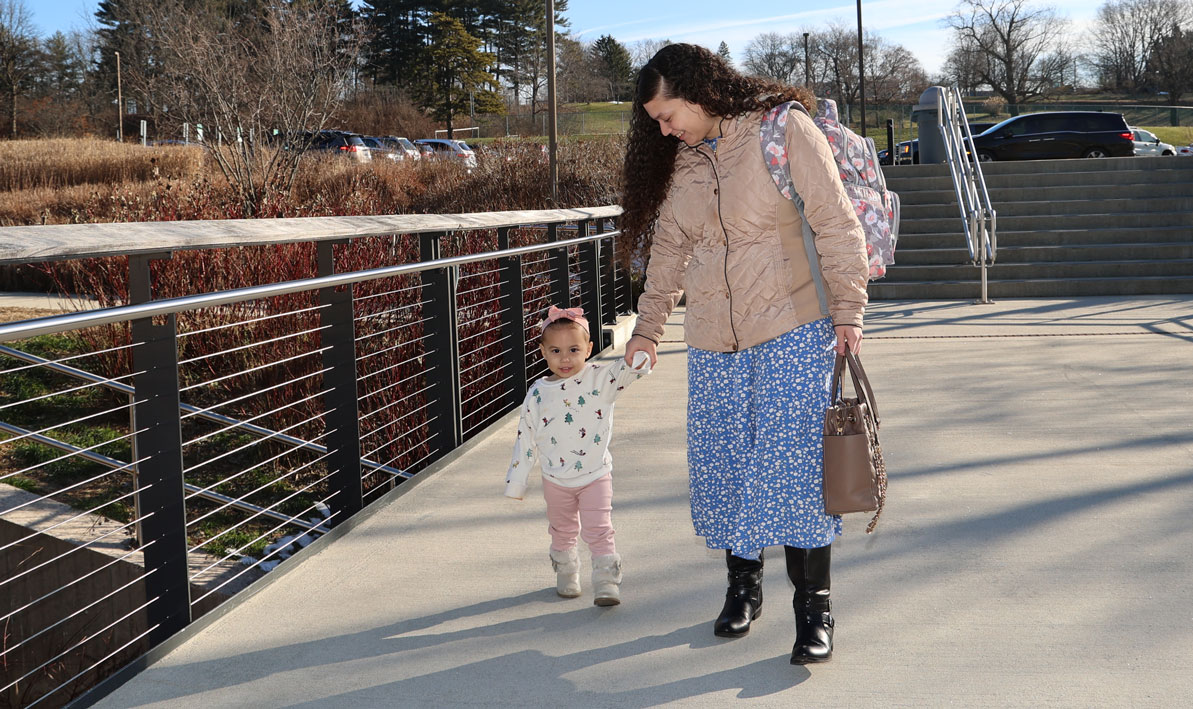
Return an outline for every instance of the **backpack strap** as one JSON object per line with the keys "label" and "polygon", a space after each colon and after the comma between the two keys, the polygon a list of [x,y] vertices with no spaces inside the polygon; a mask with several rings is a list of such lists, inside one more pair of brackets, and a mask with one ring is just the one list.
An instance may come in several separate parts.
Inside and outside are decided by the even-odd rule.
{"label": "backpack strap", "polygon": [[809,264],[813,266],[810,270],[818,300],[821,316],[830,317],[826,291],[820,267],[820,259],[815,247],[815,235],[806,217],[804,201],[795,189],[791,175],[785,139],[788,113],[793,107],[807,115],[805,107],[796,100],[778,105],[763,114],[760,131],[760,140],[763,160],[781,195],[794,203],[801,217],[803,243]]}

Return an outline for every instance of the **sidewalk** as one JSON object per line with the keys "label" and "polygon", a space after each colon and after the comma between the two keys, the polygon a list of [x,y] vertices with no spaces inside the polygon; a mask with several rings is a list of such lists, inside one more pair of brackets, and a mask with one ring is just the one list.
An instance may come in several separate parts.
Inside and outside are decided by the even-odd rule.
{"label": "sidewalk", "polygon": [[555,596],[539,482],[523,503],[501,497],[515,421],[230,612],[96,706],[309,707],[723,707],[1170,707],[1186,705],[1193,694],[1193,523],[1193,296],[1009,301],[983,306],[957,302],[880,302],[871,306],[863,355],[883,418],[883,443],[890,479],[889,503],[875,535],[863,535],[865,516],[847,517],[845,536],[834,545],[833,598],[837,626],[835,659],[823,666],[794,667],[787,663],[793,636],[789,585],[778,553],[767,562],[765,613],[743,640],[716,639],[710,629],[725,594],[723,554],[706,550],[689,525],[684,448],[686,361],[678,312],[669,330],[656,372],[633,386],[618,403],[614,443],[618,545],[626,563],[621,607],[593,607],[586,560],[583,598],[567,600]]}

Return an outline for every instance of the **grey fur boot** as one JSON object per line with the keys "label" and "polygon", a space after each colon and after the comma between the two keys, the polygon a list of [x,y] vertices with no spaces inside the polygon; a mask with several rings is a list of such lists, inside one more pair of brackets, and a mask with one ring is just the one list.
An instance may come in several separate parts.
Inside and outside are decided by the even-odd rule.
{"label": "grey fur boot", "polygon": [[592,576],[594,591],[594,604],[600,606],[610,606],[620,604],[619,586],[622,580],[621,558],[618,553],[608,555],[596,556],[592,558],[593,567]]}
{"label": "grey fur boot", "polygon": [[579,575],[580,562],[577,551],[574,547],[565,551],[558,551],[551,549],[549,553],[553,568],[557,576],[557,584],[556,589],[559,596],[567,598],[574,598],[581,595],[581,589]]}

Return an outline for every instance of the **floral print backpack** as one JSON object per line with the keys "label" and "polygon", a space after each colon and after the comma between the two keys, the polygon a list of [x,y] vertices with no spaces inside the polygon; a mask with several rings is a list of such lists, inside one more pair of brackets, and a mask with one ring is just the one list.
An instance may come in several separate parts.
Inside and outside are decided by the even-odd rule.
{"label": "floral print backpack", "polygon": [[[878,161],[874,141],[868,137],[864,139],[839,122],[836,104],[830,99],[817,99],[817,116],[812,120],[826,137],[836,160],[842,182],[865,232],[870,280],[884,277],[887,266],[894,263],[894,252],[898,234],[900,203],[897,194],[888,190]],[[788,111],[793,107],[806,113],[804,105],[794,101],[775,106],[764,114],[761,126],[760,137],[764,160],[780,192],[795,203],[803,216],[803,201],[795,191],[790,174],[785,138]]]}

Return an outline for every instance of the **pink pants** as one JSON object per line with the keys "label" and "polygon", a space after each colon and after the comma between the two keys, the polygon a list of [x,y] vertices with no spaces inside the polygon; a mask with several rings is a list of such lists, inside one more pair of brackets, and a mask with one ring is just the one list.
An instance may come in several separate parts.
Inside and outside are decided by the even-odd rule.
{"label": "pink pants", "polygon": [[546,502],[550,534],[552,538],[551,550],[564,551],[575,547],[578,534],[588,546],[593,556],[615,554],[614,531],[611,521],[612,485],[611,474],[607,474],[587,485],[577,488],[564,487],[543,479],[542,484],[544,498]]}

